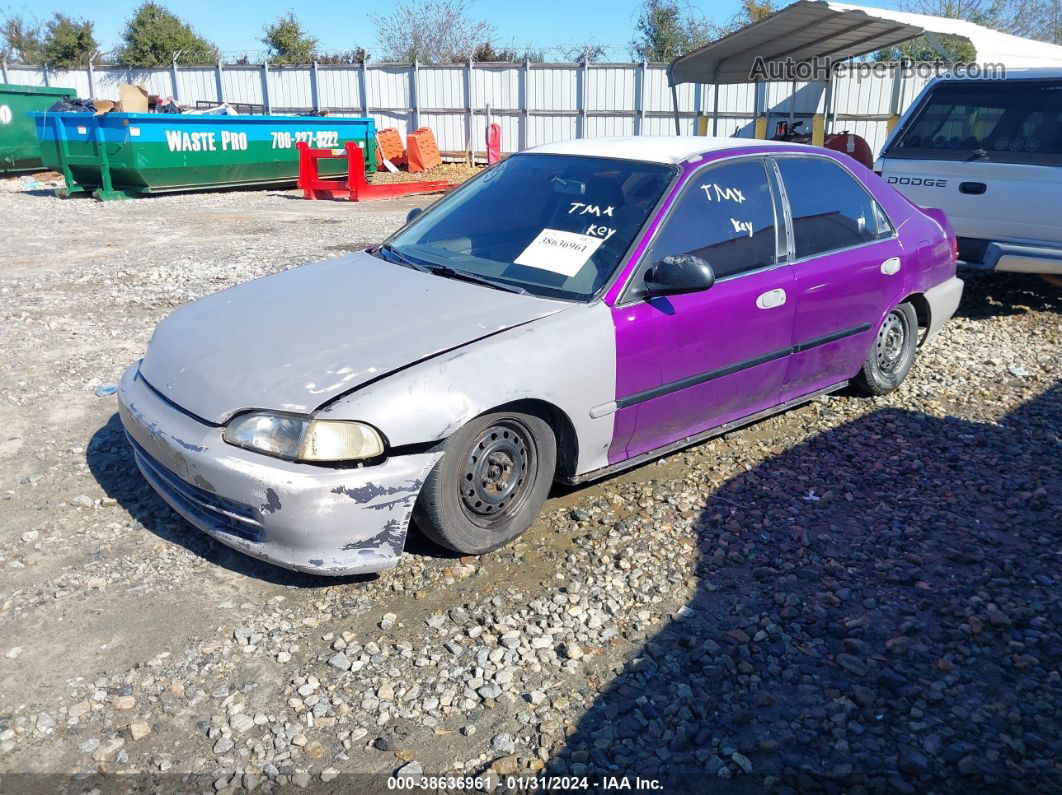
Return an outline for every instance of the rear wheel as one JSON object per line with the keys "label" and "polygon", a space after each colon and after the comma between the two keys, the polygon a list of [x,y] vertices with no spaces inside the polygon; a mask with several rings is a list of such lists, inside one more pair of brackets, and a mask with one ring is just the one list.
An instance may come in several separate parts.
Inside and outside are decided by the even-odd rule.
{"label": "rear wheel", "polygon": [[916,311],[910,303],[904,303],[899,305],[888,314],[880,327],[862,368],[852,383],[864,394],[872,396],[884,395],[896,389],[905,378],[913,365],[918,344],[918,328]]}
{"label": "rear wheel", "polygon": [[483,415],[466,424],[448,440],[446,453],[426,479],[414,510],[414,520],[424,534],[440,545],[465,554],[482,554],[505,545],[522,534],[530,526],[548,495],[556,467],[556,440],[551,426],[538,415],[516,411],[504,411]]}

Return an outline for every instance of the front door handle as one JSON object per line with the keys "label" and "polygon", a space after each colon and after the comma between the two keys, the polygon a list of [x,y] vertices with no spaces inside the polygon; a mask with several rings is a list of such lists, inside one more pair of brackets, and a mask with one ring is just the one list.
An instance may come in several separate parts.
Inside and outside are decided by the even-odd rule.
{"label": "front door handle", "polygon": [[888,275],[893,275],[900,271],[901,265],[901,261],[899,257],[892,257],[882,262],[880,266],[881,273]]}
{"label": "front door handle", "polygon": [[781,306],[786,303],[787,297],[785,290],[778,288],[762,293],[757,299],[756,304],[759,309],[769,309]]}

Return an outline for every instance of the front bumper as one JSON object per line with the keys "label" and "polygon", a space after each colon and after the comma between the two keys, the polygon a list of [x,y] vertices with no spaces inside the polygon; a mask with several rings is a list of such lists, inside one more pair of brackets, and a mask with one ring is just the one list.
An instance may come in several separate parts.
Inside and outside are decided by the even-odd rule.
{"label": "front bumper", "polygon": [[139,375],[137,363],[124,373],[118,392],[120,417],[133,447],[136,463],[147,481],[176,512],[218,541],[247,554],[287,568],[315,574],[346,575],[378,571],[395,566],[401,556],[411,512],[425,476],[442,455],[439,451],[393,457],[377,465],[360,468],[329,468],[276,459],[224,443],[221,428],[201,422],[160,397]]}

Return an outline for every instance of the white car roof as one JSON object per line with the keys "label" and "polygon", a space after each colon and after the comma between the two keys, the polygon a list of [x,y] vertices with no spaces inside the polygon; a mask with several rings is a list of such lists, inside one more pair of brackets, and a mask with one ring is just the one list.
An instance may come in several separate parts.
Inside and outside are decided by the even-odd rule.
{"label": "white car roof", "polygon": [[690,136],[632,136],[577,139],[546,144],[527,150],[535,153],[594,156],[670,164],[678,164],[692,157],[706,153],[749,147],[793,146],[787,143],[745,138]]}

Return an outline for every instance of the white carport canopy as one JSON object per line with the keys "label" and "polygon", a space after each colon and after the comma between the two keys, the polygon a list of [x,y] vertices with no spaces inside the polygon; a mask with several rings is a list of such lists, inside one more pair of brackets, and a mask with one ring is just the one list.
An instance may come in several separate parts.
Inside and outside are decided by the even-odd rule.
{"label": "white carport canopy", "polygon": [[867,54],[925,34],[931,41],[938,36],[951,36],[966,40],[975,48],[975,62],[1001,64],[1010,67],[1062,66],[1062,47],[1003,33],[967,21],[817,0],[799,0],[780,11],[675,60],[668,69],[670,84],[692,83],[719,84],[748,82],[758,56],[766,62],[805,61],[822,58],[838,61]]}

